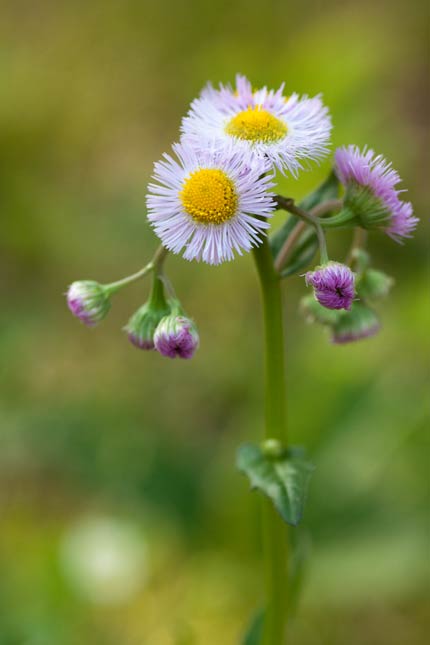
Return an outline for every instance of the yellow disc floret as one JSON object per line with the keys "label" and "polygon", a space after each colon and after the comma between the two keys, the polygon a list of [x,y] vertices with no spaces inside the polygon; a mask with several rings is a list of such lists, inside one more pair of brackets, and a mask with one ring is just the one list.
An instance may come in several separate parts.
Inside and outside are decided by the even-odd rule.
{"label": "yellow disc floret", "polygon": [[186,179],[184,183],[183,188],[179,195],[185,211],[196,221],[206,224],[220,224],[232,218],[236,214],[238,203],[238,198],[233,181],[227,175],[224,171],[217,169],[200,169],[191,173]]}
{"label": "yellow disc floret", "polygon": [[234,137],[252,142],[273,143],[282,139],[287,133],[287,127],[285,123],[266,110],[259,106],[251,107],[251,106],[237,114],[229,121],[225,128],[227,134]]}

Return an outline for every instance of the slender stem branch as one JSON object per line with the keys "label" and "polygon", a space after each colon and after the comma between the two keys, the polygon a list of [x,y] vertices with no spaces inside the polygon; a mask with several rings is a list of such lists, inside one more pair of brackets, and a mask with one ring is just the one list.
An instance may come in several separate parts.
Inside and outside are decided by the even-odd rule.
{"label": "slender stem branch", "polygon": [[367,231],[360,227],[355,227],[354,232],[352,243],[347,257],[346,262],[349,266],[353,265],[356,259],[356,255],[357,251],[364,249],[367,241]]}
{"label": "slender stem branch", "polygon": [[278,195],[276,198],[278,207],[283,209],[299,217],[315,228],[316,233],[319,245],[321,263],[326,263],[328,259],[327,247],[324,232],[318,219],[315,215],[304,210],[296,205],[293,199],[283,197]]}
{"label": "slender stem branch", "polygon": [[320,217],[329,213],[333,211],[337,211],[342,208],[343,202],[341,199],[332,199],[321,203],[314,207],[310,212],[314,217]]}
{"label": "slender stem branch", "polygon": [[279,274],[285,265],[288,258],[294,246],[306,228],[306,222],[303,221],[299,221],[288,236],[276,257],[275,264],[275,269]]}
{"label": "slender stem branch", "polygon": [[[266,238],[261,245],[252,251],[260,280],[264,313],[265,347],[265,439],[278,439],[284,446],[286,443],[286,395],[284,357],[284,335],[282,310],[281,283],[275,271],[268,241]],[[286,526],[275,510],[270,500],[266,499],[263,502],[263,543],[265,566],[266,611],[265,615],[263,645],[284,645],[287,603],[287,537]]]}
{"label": "slender stem branch", "polygon": [[140,279],[155,269],[160,270],[165,259],[168,253],[167,249],[161,245],[158,248],[151,261],[147,264],[139,271],[118,281],[105,285],[106,289],[112,294],[127,285]]}

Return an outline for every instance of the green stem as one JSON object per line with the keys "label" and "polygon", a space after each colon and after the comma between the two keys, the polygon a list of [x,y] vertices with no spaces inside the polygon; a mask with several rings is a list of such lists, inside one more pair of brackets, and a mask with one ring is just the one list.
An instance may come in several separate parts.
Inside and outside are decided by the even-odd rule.
{"label": "green stem", "polygon": [[[275,271],[268,240],[264,239],[263,243],[253,251],[262,289],[265,335],[265,439],[278,439],[285,447],[286,443],[286,396],[284,358],[284,341],[281,287],[279,277]],[[266,611],[264,628],[263,645],[284,645],[286,621],[287,597],[287,536],[286,527],[270,500],[264,500],[263,515],[263,543],[265,566]]]}
{"label": "green stem", "polygon": [[139,271],[122,279],[104,286],[110,295],[116,292],[125,286],[140,279],[155,269],[160,269],[167,255],[168,251],[161,245],[157,250],[152,260]]}
{"label": "green stem", "polygon": [[345,205],[340,212],[331,217],[321,219],[321,225],[325,228],[337,228],[350,223],[355,220],[355,216],[353,212],[348,209]]}

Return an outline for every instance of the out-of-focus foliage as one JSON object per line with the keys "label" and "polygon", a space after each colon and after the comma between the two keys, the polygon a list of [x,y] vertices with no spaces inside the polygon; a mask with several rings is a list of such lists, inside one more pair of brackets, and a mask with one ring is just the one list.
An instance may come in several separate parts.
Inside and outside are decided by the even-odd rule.
{"label": "out-of-focus foliage", "polygon": [[[290,442],[307,445],[316,466],[302,529],[310,533],[310,564],[303,582],[303,595],[290,630],[295,645],[423,645],[425,630],[424,593],[428,569],[425,539],[428,451],[424,439],[429,317],[424,258],[428,216],[425,130],[426,3],[385,0],[373,2],[158,0],[35,2],[3,0],[0,24],[0,68],[3,81],[0,104],[1,288],[0,339],[0,645],[216,645],[236,642],[261,600],[258,500],[234,468],[235,447],[243,440],[259,441],[263,410],[259,295],[250,256],[216,269],[169,257],[167,267],[187,311],[198,321],[202,347],[191,362],[175,362],[131,348],[120,328],[145,298],[147,285],[137,285],[116,296],[111,314],[97,330],[87,330],[69,315],[62,293],[77,277],[109,281],[140,268],[157,244],[145,220],[145,191],[152,164],[178,136],[178,125],[187,105],[207,80],[232,81],[237,70],[249,75],[255,85],[285,82],[287,91],[323,93],[335,122],[334,144],[369,144],[393,160],[423,221],[413,240],[402,247],[378,234],[371,235],[370,248],[376,265],[397,279],[394,290],[380,309],[384,329],[378,337],[355,346],[331,347],[320,328],[305,326],[296,309],[304,289],[301,277],[290,278],[286,286]],[[281,179],[285,193],[300,198],[325,178],[330,163],[294,179]],[[328,242],[333,256],[343,258],[349,234],[334,233]]]}

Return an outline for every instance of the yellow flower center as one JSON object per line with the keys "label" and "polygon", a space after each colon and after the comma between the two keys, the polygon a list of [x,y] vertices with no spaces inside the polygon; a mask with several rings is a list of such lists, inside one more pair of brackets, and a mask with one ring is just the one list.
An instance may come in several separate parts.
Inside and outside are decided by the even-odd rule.
{"label": "yellow flower center", "polygon": [[245,110],[238,113],[229,121],[225,128],[227,134],[243,140],[254,142],[272,143],[280,140],[287,134],[287,127],[284,122],[279,119],[266,110],[258,106],[250,107]]}
{"label": "yellow flower center", "polygon": [[206,224],[220,224],[232,218],[237,211],[238,199],[234,184],[230,178],[222,170],[216,169],[200,169],[191,173],[186,179],[182,190],[179,195],[184,208],[189,215],[196,221]]}

